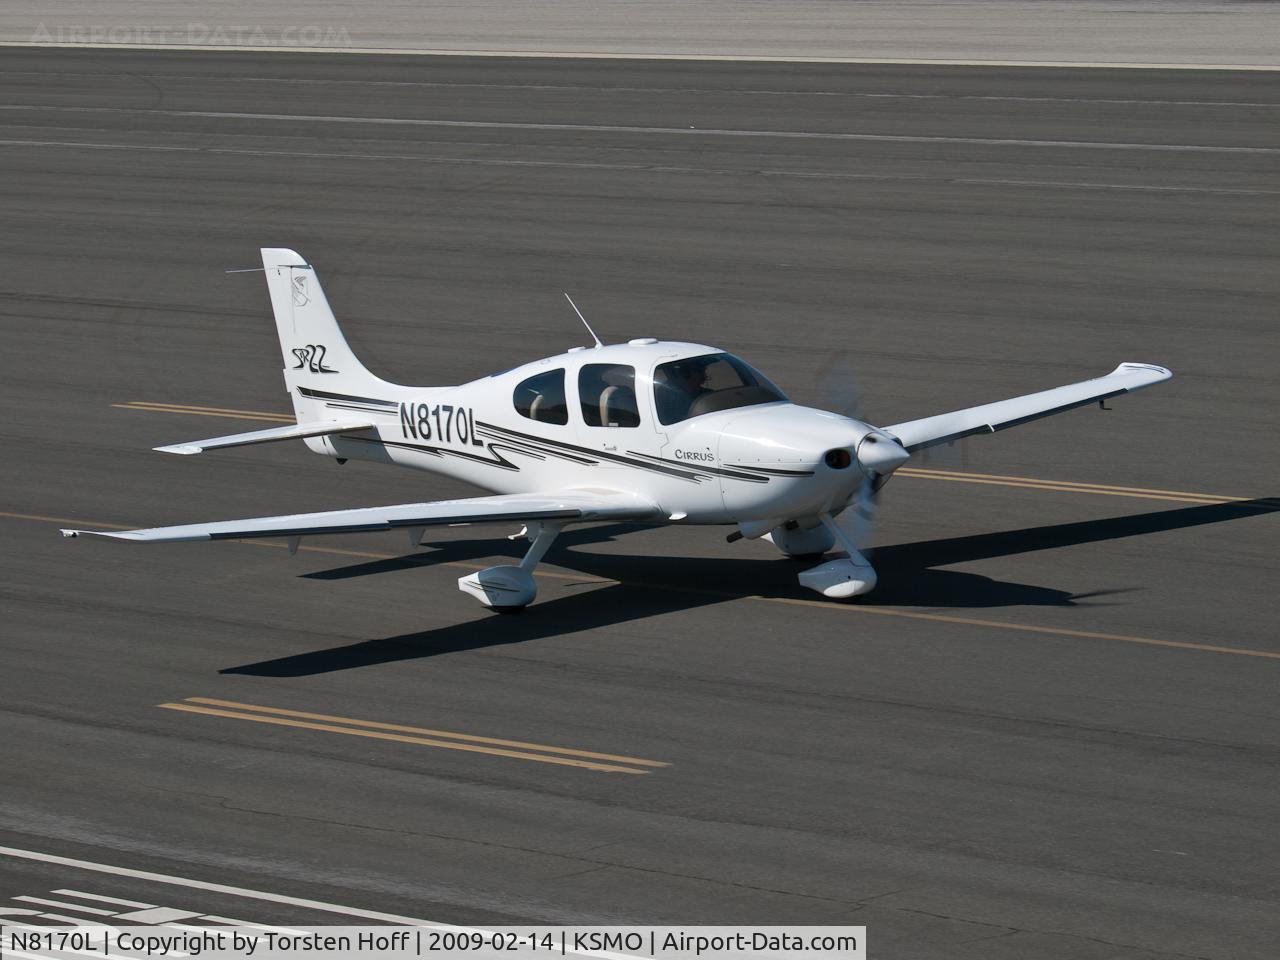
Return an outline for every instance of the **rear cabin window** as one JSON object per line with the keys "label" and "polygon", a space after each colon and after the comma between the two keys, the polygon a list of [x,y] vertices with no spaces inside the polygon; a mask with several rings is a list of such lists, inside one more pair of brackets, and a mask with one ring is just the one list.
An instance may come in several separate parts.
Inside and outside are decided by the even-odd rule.
{"label": "rear cabin window", "polygon": [[635,389],[635,371],[632,366],[609,364],[587,364],[581,368],[578,381],[580,400],[583,420],[587,426],[600,427],[638,427],[640,422]]}
{"label": "rear cabin window", "polygon": [[557,425],[568,424],[568,410],[565,392],[565,369],[556,369],[529,378],[521,382],[514,390],[513,401],[517,412],[525,417],[539,422]]}

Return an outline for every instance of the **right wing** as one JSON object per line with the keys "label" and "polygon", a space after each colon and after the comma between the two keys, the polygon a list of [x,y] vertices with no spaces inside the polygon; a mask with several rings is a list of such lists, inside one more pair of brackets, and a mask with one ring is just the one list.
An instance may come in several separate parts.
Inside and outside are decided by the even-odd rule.
{"label": "right wing", "polygon": [[884,427],[884,432],[893,435],[910,453],[977,434],[991,433],[1106,399],[1170,379],[1173,375],[1168,369],[1155,365],[1139,363],[1122,363],[1110,374],[1082,382],[1014,398]]}
{"label": "right wing", "polygon": [[128,541],[163,542],[280,537],[294,539],[303,536],[498,522],[550,520],[565,522],[581,522],[610,520],[649,521],[663,518],[656,504],[632,494],[601,491],[570,491],[558,493],[499,496],[321,512],[120,531],[61,529],[63,537],[96,536]]}

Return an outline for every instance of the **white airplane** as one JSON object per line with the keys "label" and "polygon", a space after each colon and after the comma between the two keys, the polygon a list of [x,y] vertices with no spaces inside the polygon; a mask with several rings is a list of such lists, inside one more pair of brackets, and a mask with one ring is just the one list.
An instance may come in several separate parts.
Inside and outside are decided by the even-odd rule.
{"label": "white airplane", "polygon": [[602,521],[737,526],[729,539],[765,537],[789,557],[820,556],[839,544],[844,554],[798,574],[801,585],[840,600],[867,593],[876,584],[876,573],[836,518],[845,510],[866,510],[874,494],[915,451],[977,434],[991,433],[1168,380],[1170,370],[1146,363],[1123,363],[1105,376],[1024,396],[883,427],[793,403],[761,373],[730,353],[705,345],[643,338],[605,347],[586,324],[595,343],[459,386],[413,387],[386,382],[366,370],[347,345],[311,265],[291,249],[261,250],[285,365],[284,378],[296,414],[297,424],[156,448],[176,455],[300,438],[315,454],[397,464],[446,475],[495,492],[493,496],[122,531],[62,530],[64,537],[89,535],[139,543],[285,537],[293,553],[304,536],[402,529],[416,548],[428,526],[522,522],[531,545],[519,564],[490,567],[459,579],[459,588],[498,612],[522,609],[537,596],[533,570],[566,524]]}

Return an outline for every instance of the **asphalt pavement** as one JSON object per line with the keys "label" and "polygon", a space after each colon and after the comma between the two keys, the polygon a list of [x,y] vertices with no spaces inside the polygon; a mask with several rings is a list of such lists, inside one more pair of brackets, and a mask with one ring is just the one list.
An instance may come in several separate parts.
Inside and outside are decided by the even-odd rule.
{"label": "asphalt pavement", "polygon": [[[1280,638],[1276,631],[1276,347],[1280,90],[1261,73],[7,50],[0,61],[0,535],[3,689],[0,705],[0,898],[74,899],[74,891],[219,917],[297,923],[349,911],[459,923],[866,923],[872,957],[885,958],[1273,958],[1280,931]],[[652,336],[708,342],[738,352],[806,404],[859,404],[870,421],[890,423],[1082,379],[1134,360],[1172,367],[1172,383],[939,453],[891,481],[875,538],[881,588],[854,605],[819,603],[766,542],[726,544],[723,529],[579,528],[564,537],[540,569],[540,600],[521,617],[494,617],[456,589],[457,577],[517,551],[503,529],[433,532],[416,552],[397,534],[314,539],[292,559],[281,544],[128,545],[59,539],[65,524],[138,526],[433,499],[471,492],[431,476],[318,458],[296,443],[169,458],[152,446],[266,426],[288,410],[266,290],[254,267],[259,246],[293,246],[312,262],[356,352],[384,378],[430,385],[464,381],[581,343],[585,333],[560,296],[567,289],[605,340]]]}

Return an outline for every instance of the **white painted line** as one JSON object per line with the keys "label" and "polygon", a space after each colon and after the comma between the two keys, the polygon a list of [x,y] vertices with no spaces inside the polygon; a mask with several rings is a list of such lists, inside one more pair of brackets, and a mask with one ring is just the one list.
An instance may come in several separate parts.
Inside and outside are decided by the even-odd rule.
{"label": "white painted line", "polygon": [[950,136],[877,134],[846,132],[766,130],[715,128],[485,121],[328,115],[304,115],[219,111],[196,111],[102,107],[63,107],[32,105],[1,105],[0,112],[82,113],[284,122],[404,126],[472,129],[657,135],[902,143],[953,144],[1141,151],[1264,154],[1280,154],[1280,148],[1230,145],[1208,145]]}
{"label": "white painted line", "polygon": [[243,53],[287,53],[307,55],[327,54],[382,56],[459,57],[517,59],[623,60],[649,61],[844,64],[1091,69],[1234,71],[1280,72],[1280,64],[1209,64],[1187,63],[1015,60],[938,58],[828,57],[751,54],[680,54],[653,52],[575,52],[336,47],[307,48],[294,46],[207,44],[86,43],[47,41],[2,41],[0,47],[68,49],[182,51],[219,51]]}
{"label": "white painted line", "polygon": [[103,923],[97,920],[93,919],[71,916],[50,912],[46,912],[39,915],[42,918],[52,919],[78,926],[96,928],[109,928],[109,925]]}
{"label": "white painted line", "polygon": [[501,158],[476,158],[424,155],[348,153],[154,145],[141,145],[84,141],[57,141],[0,139],[0,147],[58,147],[125,151],[166,152],[243,156],[267,156],[364,161],[381,160],[412,163],[617,170],[644,173],[757,176],[822,180],[834,180],[1040,187],[1056,189],[1085,189],[1119,191],[1198,193],[1219,195],[1266,196],[1280,194],[1278,190],[1145,184],[1092,183],[1082,181],[1044,181],[995,178],[877,174],[860,174],[832,171],[801,171],[765,168],[761,169],[703,168],[660,164],[525,160]]}
{"label": "white painted line", "polygon": [[96,908],[78,904],[29,896],[14,896],[12,900],[75,910],[95,915],[110,916],[115,916],[115,911]]}
{"label": "white painted line", "polygon": [[[1280,109],[1280,101],[1247,101],[1043,96],[943,93],[932,94],[883,91],[797,89],[780,90],[743,86],[731,88],[693,87],[682,84],[659,86],[608,85],[531,83],[514,81],[503,83],[469,81],[391,80],[349,79],[316,77],[228,76],[132,73],[130,77],[141,80],[192,81],[203,83],[248,83],[302,85],[330,85],[468,90],[604,91],[609,93],[708,94],[719,96],[763,97],[811,97],[890,100],[990,101],[1003,102],[1105,104],[1115,105],[1230,107],[1261,109]],[[6,71],[6,76],[63,77],[68,75],[60,71]],[[117,78],[117,73],[76,72],[73,76],[78,79]]]}
{"label": "white painted line", "polygon": [[1081,181],[1047,181],[995,178],[938,178],[949,182],[974,184],[1041,187],[1068,189],[1079,188],[1102,190],[1111,190],[1153,192],[1196,193],[1227,195],[1272,195],[1280,193],[1280,190],[1236,188],[1142,184],[1092,183]]}
{"label": "white painted line", "polygon": [[[422,919],[353,907],[188,878],[82,860],[4,846],[0,846],[0,856],[51,864],[92,872],[136,879],[162,884],[297,907],[310,910],[395,924],[462,933],[487,933],[481,928],[469,927],[434,922]],[[628,955],[603,952],[568,950],[571,955],[606,958],[606,960],[636,960]],[[74,918],[66,918],[75,923],[84,923]]]}
{"label": "white painted line", "polygon": [[151,925],[166,924],[174,921],[191,919],[201,916],[200,912],[166,907],[156,907],[142,910],[116,915],[116,921],[127,925],[136,924],[144,924]]}
{"label": "white painted line", "polygon": [[87,871],[150,881],[163,884],[304,908],[326,913],[332,913],[405,925],[429,927],[444,930],[471,930],[453,925],[435,923],[422,919],[278,894],[187,878],[121,867],[14,848],[0,846],[0,856],[64,866]]}
{"label": "white painted line", "polygon": [[68,889],[57,889],[50,892],[62,896],[72,896],[107,903],[138,908],[149,908],[157,905],[126,899],[106,896]]}
{"label": "white painted line", "polygon": [[0,140],[0,144],[15,146],[63,146],[68,147],[168,152],[231,152],[214,149],[204,151],[197,147],[165,146],[158,146],[108,143],[104,144],[89,142],[22,140],[10,139],[12,140]]}
{"label": "white painted line", "polygon": [[[387,80],[239,75],[225,76],[129,72],[132,79],[167,81],[193,81],[201,83],[241,83],[416,88],[460,90],[579,91],[663,94],[710,94],[721,97],[812,97],[884,100],[993,101],[997,102],[1062,103],[1156,106],[1226,107],[1258,109],[1280,109],[1280,101],[1248,101],[1046,96],[944,93],[871,92],[855,90],[829,90],[807,89],[779,90],[745,86],[729,88],[695,87],[679,84],[652,86],[572,84],[537,83],[513,81],[504,83],[471,81]],[[68,77],[63,71],[6,71],[5,76]],[[119,78],[117,73],[79,71],[71,75],[78,79]]]}

